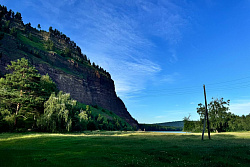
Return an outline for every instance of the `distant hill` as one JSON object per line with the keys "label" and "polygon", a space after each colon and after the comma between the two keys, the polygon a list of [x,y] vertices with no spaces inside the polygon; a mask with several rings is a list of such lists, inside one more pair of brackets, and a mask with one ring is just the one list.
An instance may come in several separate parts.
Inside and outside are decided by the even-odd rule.
{"label": "distant hill", "polygon": [[184,126],[184,122],[182,121],[175,121],[171,122],[159,123],[154,123],[157,125],[170,127],[174,127],[183,128]]}
{"label": "distant hill", "polygon": [[152,131],[182,131],[184,127],[184,122],[182,121],[175,121],[173,122],[158,123],[152,124],[139,124],[139,126],[141,130]]}

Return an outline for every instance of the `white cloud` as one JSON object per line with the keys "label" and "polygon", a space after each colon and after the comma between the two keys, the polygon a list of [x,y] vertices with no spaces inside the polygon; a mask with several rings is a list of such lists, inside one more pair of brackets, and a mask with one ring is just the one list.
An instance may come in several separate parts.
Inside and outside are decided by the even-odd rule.
{"label": "white cloud", "polygon": [[230,106],[230,112],[234,113],[234,114],[242,116],[240,115],[246,115],[250,114],[250,100],[246,101],[247,100],[241,100],[236,103],[232,103]]}

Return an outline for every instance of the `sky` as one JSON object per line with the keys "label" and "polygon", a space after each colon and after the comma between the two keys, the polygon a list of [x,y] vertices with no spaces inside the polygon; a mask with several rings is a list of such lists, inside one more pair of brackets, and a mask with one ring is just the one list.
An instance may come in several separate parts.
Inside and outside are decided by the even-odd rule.
{"label": "sky", "polygon": [[140,123],[157,123],[182,120],[190,115],[192,120],[198,120],[199,116],[196,111],[199,103],[204,104],[204,96],[203,85],[205,83],[208,103],[214,98],[230,99],[230,112],[239,115],[248,115],[250,111],[250,8],[249,0],[159,0],[39,0],[0,0],[0,4],[14,11],[21,13],[25,24],[29,22],[35,28],[39,23],[43,30],[48,31],[50,26],[59,30],[72,39],[91,60],[105,69],[110,73],[115,83],[115,88],[118,96],[122,99],[131,115]]}

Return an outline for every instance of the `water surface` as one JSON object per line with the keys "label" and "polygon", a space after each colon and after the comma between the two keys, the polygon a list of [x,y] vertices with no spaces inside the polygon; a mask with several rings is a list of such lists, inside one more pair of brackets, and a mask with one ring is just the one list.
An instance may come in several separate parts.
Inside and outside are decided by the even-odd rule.
{"label": "water surface", "polygon": [[176,131],[145,131],[148,132],[152,132],[165,133],[190,133],[190,132]]}

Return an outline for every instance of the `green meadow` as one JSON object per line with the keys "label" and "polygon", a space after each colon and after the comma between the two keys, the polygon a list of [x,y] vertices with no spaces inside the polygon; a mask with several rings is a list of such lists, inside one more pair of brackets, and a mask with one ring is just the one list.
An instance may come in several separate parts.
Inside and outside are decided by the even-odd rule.
{"label": "green meadow", "polygon": [[237,132],[212,134],[209,141],[206,135],[204,141],[201,140],[201,134],[195,133],[185,133],[181,134],[167,133],[139,132],[102,132],[95,132],[74,133],[62,134],[40,133],[25,133],[21,134],[15,133],[4,133],[0,134],[0,166],[51,166],[120,166],[144,166],[142,167],[168,166],[242,166],[240,167],[249,166],[250,162],[250,132]]}

